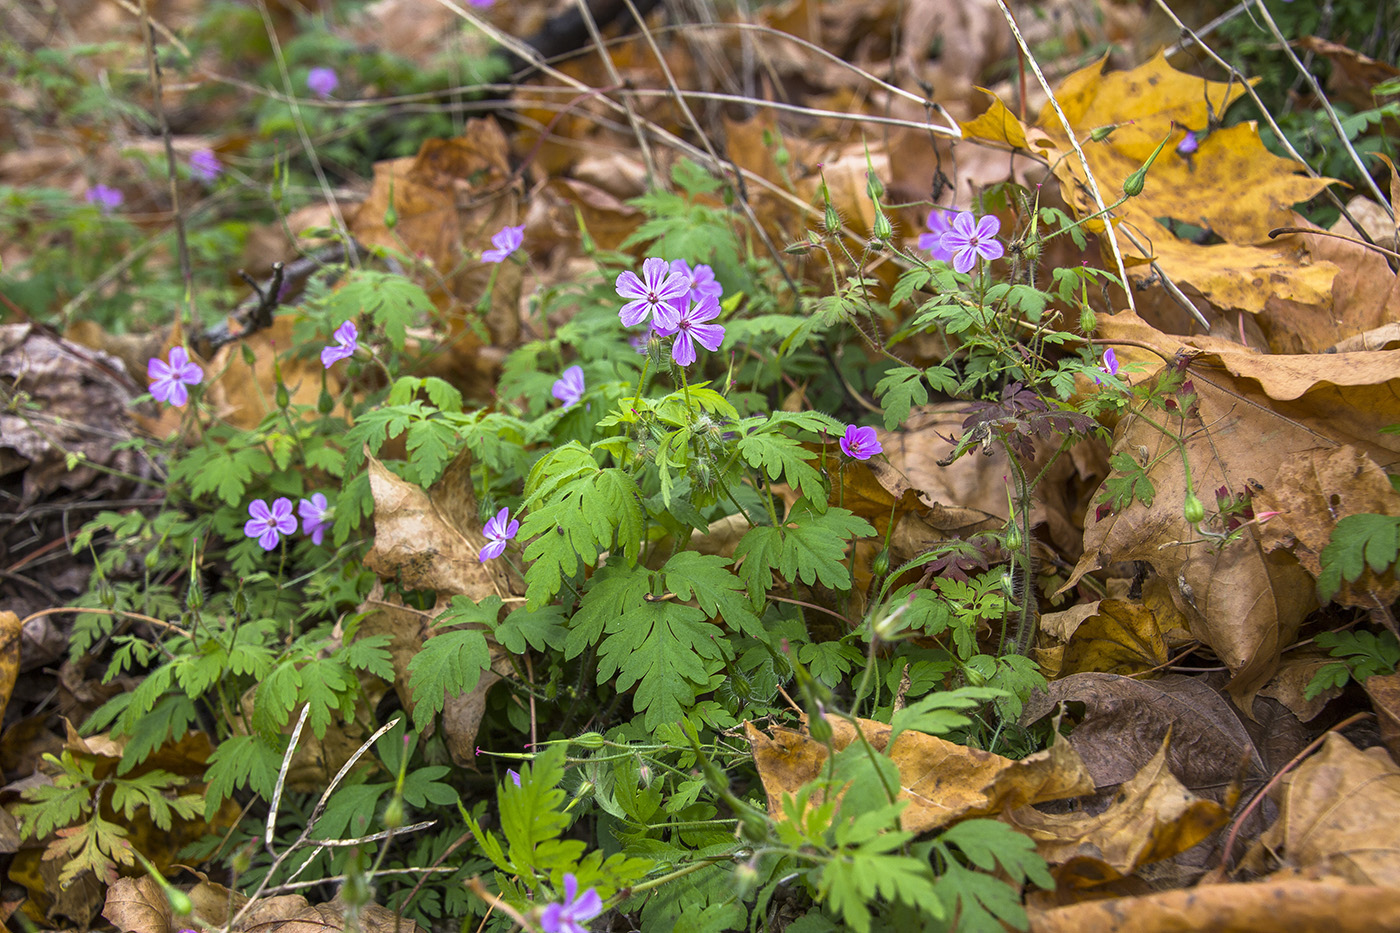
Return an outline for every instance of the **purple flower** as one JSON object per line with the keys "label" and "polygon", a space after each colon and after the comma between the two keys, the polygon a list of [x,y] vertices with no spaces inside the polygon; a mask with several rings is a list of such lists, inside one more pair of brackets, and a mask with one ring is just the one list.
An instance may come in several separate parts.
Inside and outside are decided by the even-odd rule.
{"label": "purple flower", "polygon": [[472,5],[479,8],[486,8],[492,6],[495,0],[470,0]]}
{"label": "purple flower", "polygon": [[521,787],[521,775],[513,769],[507,769],[506,774],[513,782],[516,787]]}
{"label": "purple flower", "polygon": [[296,531],[297,522],[292,513],[292,505],[288,497],[278,497],[270,508],[264,499],[254,500],[249,507],[250,520],[245,524],[245,536],[256,539],[265,551],[271,551],[277,547],[281,535],[290,535]]}
{"label": "purple flower", "polygon": [[509,519],[509,508],[502,508],[495,516],[486,522],[483,532],[488,542],[479,552],[479,561],[483,562],[496,558],[504,552],[507,542],[514,538],[519,528],[519,521]]}
{"label": "purple flower", "polygon": [[707,350],[714,351],[718,349],[723,339],[725,330],[721,325],[704,323],[718,317],[720,310],[718,300],[710,295],[700,302],[692,304],[683,310],[672,308],[679,312],[673,326],[664,326],[659,323],[655,326],[655,332],[661,336],[676,335],[672,348],[672,359],[683,368],[694,362],[697,356],[693,343],[698,342]]}
{"label": "purple flower", "polygon": [[301,499],[298,504],[298,512],[302,520],[302,533],[310,536],[314,545],[321,545],[324,534],[330,524],[327,518],[328,506],[327,500],[324,494],[317,492],[312,495],[310,499]]}
{"label": "purple flower", "polygon": [[944,247],[942,243],[943,236],[950,231],[949,220],[954,212],[937,208],[929,212],[926,223],[929,232],[920,235],[917,242],[918,248],[930,252],[934,260],[949,262],[953,259],[952,251]]}
{"label": "purple flower", "polygon": [[1199,138],[1196,132],[1191,130],[1186,130],[1184,137],[1176,146],[1176,151],[1182,155],[1187,155],[1196,152],[1199,147]]}
{"label": "purple flower", "polygon": [[102,214],[109,214],[124,203],[124,195],[121,190],[102,184],[98,184],[87,189],[85,196],[87,203],[97,206]]}
{"label": "purple flower", "polygon": [[187,385],[196,385],[202,381],[203,372],[199,365],[190,360],[187,352],[183,346],[174,346],[169,353],[169,362],[154,357],[148,361],[148,377],[151,381],[149,388],[153,397],[159,401],[165,402],[182,408],[188,401]]}
{"label": "purple flower", "polygon": [[575,364],[564,371],[561,378],[555,381],[552,387],[552,396],[562,402],[566,408],[579,402],[585,390],[585,383],[582,368]]}
{"label": "purple flower", "polygon": [[307,86],[314,94],[323,99],[327,98],[334,92],[338,85],[338,77],[334,69],[326,67],[318,67],[310,70],[306,80]]}
{"label": "purple flower", "polygon": [[495,248],[482,252],[481,261],[489,263],[501,263],[522,245],[524,225],[513,226],[507,225],[492,237],[492,243]]}
{"label": "purple flower", "polygon": [[960,273],[966,273],[972,269],[978,257],[992,261],[1004,255],[1004,247],[994,239],[999,230],[1000,222],[994,215],[983,216],[979,222],[971,212],[960,212],[952,219],[949,231],[943,234],[940,245],[953,254],[953,268]]}
{"label": "purple flower", "polygon": [[[1118,374],[1120,365],[1112,348],[1105,349],[1101,370],[1111,376],[1117,376]],[[1095,375],[1094,380],[1096,384],[1102,385],[1103,381],[1099,376]]]}
{"label": "purple flower", "polygon": [[593,887],[578,895],[578,880],[574,874],[567,872],[564,876],[564,899],[562,903],[552,903],[544,908],[540,920],[541,928],[547,933],[588,933],[583,923],[598,916],[603,910],[602,899]]}
{"label": "purple flower", "polygon": [[875,455],[883,452],[883,448],[877,438],[875,428],[867,426],[849,425],[839,440],[839,445],[842,451],[850,458],[864,461]]}
{"label": "purple flower", "polygon": [[658,326],[675,327],[679,311],[670,303],[684,295],[690,290],[690,278],[673,272],[665,259],[649,258],[643,262],[643,274],[641,278],[631,271],[622,272],[614,283],[619,296],[629,300],[619,312],[623,324],[630,327],[641,323],[653,314]]}
{"label": "purple flower", "polygon": [[210,183],[217,179],[222,172],[223,166],[216,154],[207,148],[194,151],[190,157],[190,168],[193,174],[207,183]]}
{"label": "purple flower", "polygon": [[676,259],[669,264],[672,273],[683,275],[689,279],[690,287],[687,293],[680,299],[673,301],[678,311],[683,310],[679,305],[684,301],[699,302],[709,295],[719,300],[723,294],[723,287],[717,282],[712,268],[706,264],[698,264],[692,267],[684,259]]}
{"label": "purple flower", "polygon": [[353,321],[347,320],[334,331],[333,336],[336,341],[336,345],[328,345],[321,351],[321,360],[325,368],[329,369],[334,363],[352,357],[358,347],[358,330]]}

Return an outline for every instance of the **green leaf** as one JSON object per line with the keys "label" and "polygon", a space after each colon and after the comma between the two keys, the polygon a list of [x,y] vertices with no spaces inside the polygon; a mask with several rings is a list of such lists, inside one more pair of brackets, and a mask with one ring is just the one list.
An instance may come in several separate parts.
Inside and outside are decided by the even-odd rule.
{"label": "green leaf", "polygon": [[531,649],[542,652],[563,649],[568,635],[567,627],[568,617],[566,611],[557,605],[548,605],[534,611],[522,606],[512,611],[496,628],[495,636],[498,643],[512,653],[519,655]]}
{"label": "green leaf", "polygon": [[523,872],[537,864],[536,853],[540,846],[559,837],[571,820],[561,811],[567,795],[559,786],[563,779],[566,745],[550,745],[530,763],[519,768],[521,779],[519,786],[508,780],[499,785],[498,794],[502,832],[507,839],[510,863],[515,871]]}
{"label": "green leaf", "polygon": [[1369,564],[1374,573],[1381,574],[1394,565],[1400,545],[1400,517],[1375,514],[1356,514],[1343,517],[1333,529],[1331,539],[1320,554],[1321,570],[1318,579],[1319,594],[1323,602],[1330,602],[1340,587],[1340,581],[1356,582]]}
{"label": "green leaf", "polygon": [[991,873],[998,867],[1017,882],[1028,881],[1048,890],[1053,890],[1055,884],[1044,860],[1036,853],[1034,840],[999,821],[987,819],[970,819],[959,823],[943,833],[938,840],[939,844],[956,846],[976,866]]}
{"label": "green leaf", "polygon": [[578,575],[582,564],[594,565],[601,550],[612,547],[615,537],[627,563],[634,566],[638,558],[646,521],[636,482],[628,472],[615,468],[600,469],[596,467],[557,489],[542,504],[532,507],[522,522],[519,535],[522,540],[531,539],[525,550],[528,609],[536,609],[550,601],[561,589],[564,578]]}
{"label": "green leaf", "polygon": [[667,589],[674,592],[680,600],[695,600],[707,615],[719,615],[732,631],[742,633],[761,641],[766,640],[766,631],[752,609],[743,582],[726,568],[730,561],[717,555],[703,555],[693,551],[683,551],[670,558],[662,569]]}
{"label": "green leaf", "polygon": [[719,628],[706,621],[706,615],[698,609],[667,600],[651,602],[611,619],[605,626],[605,635],[598,652],[598,684],[613,680],[615,689],[623,693],[635,686],[634,708],[644,715],[644,727],[651,730],[661,724],[674,722],[681,718],[729,655],[728,642]]}
{"label": "green leaf", "polygon": [[161,699],[153,709],[135,721],[118,770],[118,774],[124,774],[143,761],[168,741],[178,741],[185,736],[190,726],[198,717],[193,701],[183,694],[172,694]]}
{"label": "green leaf", "polygon": [[808,500],[825,504],[827,493],[821,474],[809,462],[816,454],[807,450],[796,440],[786,435],[761,429],[741,437],[738,443],[738,449],[742,457],[752,466],[763,469],[770,479],[776,482],[782,479],[795,488],[799,488]]}
{"label": "green leaf", "polygon": [[490,652],[484,632],[478,629],[459,629],[435,634],[425,642],[422,648],[409,662],[409,687],[414,700],[413,716],[415,728],[421,732],[444,707],[447,696],[460,696],[475,688],[483,671],[490,667]]}
{"label": "green leaf", "polygon": [[393,682],[395,675],[391,655],[388,647],[392,641],[392,635],[382,634],[359,638],[342,647],[339,654],[348,668],[365,671],[386,681]]}
{"label": "green leaf", "polygon": [[223,800],[231,798],[238,788],[247,787],[265,800],[271,800],[283,755],[279,749],[265,742],[258,735],[234,735],[221,741],[210,756],[204,778],[206,784],[205,819],[212,820]]}
{"label": "green leaf", "polygon": [[812,676],[827,686],[833,688],[840,684],[850,672],[854,665],[861,664],[865,659],[865,655],[854,646],[838,641],[826,641],[805,644],[799,649],[798,658],[800,663],[807,666]]}
{"label": "green leaf", "polygon": [[1004,695],[1004,691],[983,687],[964,687],[955,690],[936,692],[896,711],[891,719],[891,734],[887,741],[891,746],[900,733],[906,730],[912,730],[930,735],[943,735],[968,725],[971,720],[960,711],[974,709],[983,703]]}
{"label": "green leaf", "polygon": [[1099,499],[1099,503],[1109,503],[1115,512],[1120,511],[1128,506],[1135,500],[1142,502],[1144,506],[1151,506],[1155,493],[1155,488],[1142,465],[1128,453],[1120,452],[1111,456],[1110,465],[1119,475],[1108,477],[1103,484],[1104,493]]}
{"label": "green leaf", "polygon": [[783,528],[756,527],[747,532],[735,549],[735,561],[746,558],[742,571],[751,593],[766,593],[772,586],[772,570],[777,569],[787,581],[810,584],[817,582],[834,589],[848,590],[851,586],[849,573],[843,562],[848,541],[852,538],[872,535],[876,532],[871,525],[848,510],[834,507],[818,513],[805,498],[794,505]]}
{"label": "green leaf", "polygon": [[599,641],[608,622],[615,617],[625,618],[646,605],[646,596],[651,592],[652,574],[643,567],[631,568],[610,564],[597,572],[589,582],[578,609],[573,616],[564,651],[565,660],[571,660]]}

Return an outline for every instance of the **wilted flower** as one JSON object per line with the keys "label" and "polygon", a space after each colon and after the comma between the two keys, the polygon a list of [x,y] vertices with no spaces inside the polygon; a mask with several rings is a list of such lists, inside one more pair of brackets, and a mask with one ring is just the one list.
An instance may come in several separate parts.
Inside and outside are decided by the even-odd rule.
{"label": "wilted flower", "polygon": [[487,250],[482,253],[481,260],[488,263],[501,263],[519,248],[523,241],[523,235],[524,225],[513,226],[507,225],[493,236],[492,243],[495,248]]}
{"label": "wilted flower", "polygon": [[190,157],[190,167],[193,174],[209,184],[217,179],[222,172],[223,166],[216,154],[207,148],[194,151]]}
{"label": "wilted flower", "polygon": [[188,401],[187,385],[196,385],[202,381],[203,370],[189,358],[184,346],[175,346],[170,349],[168,363],[158,358],[148,360],[148,377],[151,381],[149,388],[153,397],[159,401],[165,402],[182,408]]}
{"label": "wilted flower", "polygon": [[321,351],[321,360],[324,367],[328,369],[335,363],[353,356],[358,347],[358,331],[354,321],[347,320],[332,333],[337,345],[328,345]]}
{"label": "wilted flower", "polygon": [[508,508],[502,508],[497,514],[486,522],[483,531],[488,543],[479,550],[479,561],[483,562],[500,556],[504,551],[508,542],[515,537],[519,527],[519,520],[510,520]]}
{"label": "wilted flower", "polygon": [[327,98],[334,92],[338,85],[338,77],[334,69],[327,67],[318,67],[310,70],[306,80],[307,86],[314,94],[323,99]]}
{"label": "wilted flower", "polygon": [[583,923],[596,917],[602,912],[603,903],[596,890],[590,887],[579,896],[578,891],[578,879],[573,873],[565,873],[564,878],[564,899],[562,903],[551,903],[544,908],[540,919],[541,927],[546,933],[588,933]]}
{"label": "wilted flower", "polygon": [[317,492],[308,499],[301,499],[298,504],[298,512],[302,520],[302,533],[310,536],[313,544],[320,545],[330,523],[325,515],[329,511],[327,499],[323,493]]}
{"label": "wilted flower", "polygon": [[271,506],[263,499],[254,500],[249,507],[250,520],[245,523],[245,536],[257,539],[264,550],[271,551],[277,547],[281,535],[290,535],[296,531],[297,522],[292,513],[292,505],[288,497],[278,497]]}
{"label": "wilted flower", "polygon": [[971,212],[960,212],[950,221],[950,230],[942,235],[941,246],[952,253],[953,268],[958,272],[965,273],[971,270],[979,257],[989,260],[994,260],[1004,255],[1004,247],[994,238],[1000,227],[999,219],[992,215],[984,215],[979,222]]}
{"label": "wilted flower", "polygon": [[552,387],[552,396],[564,403],[565,408],[571,406],[580,401],[585,390],[585,384],[582,368],[575,364],[564,371],[561,378],[555,381]]}
{"label": "wilted flower", "polygon": [[635,326],[653,315],[657,326],[676,327],[678,312],[671,302],[687,294],[690,288],[690,278],[673,272],[665,259],[649,258],[643,262],[643,276],[639,277],[629,270],[621,273],[614,284],[618,295],[629,300],[618,313],[625,326]]}
{"label": "wilted flower", "polygon": [[103,214],[109,214],[124,203],[124,195],[121,190],[102,184],[96,184],[85,191],[85,199],[88,203],[98,207]]}
{"label": "wilted flower", "polygon": [[883,452],[883,448],[877,438],[874,427],[850,425],[846,429],[844,434],[839,440],[839,445],[841,449],[847,456],[857,460],[867,460],[875,455]]}
{"label": "wilted flower", "polygon": [[704,323],[718,317],[720,310],[718,301],[713,295],[678,312],[674,326],[656,325],[655,332],[661,336],[675,336],[672,348],[672,359],[683,368],[694,362],[697,356],[693,343],[698,342],[707,350],[714,351],[718,349],[724,337],[724,326]]}
{"label": "wilted flower", "polygon": [[918,248],[930,252],[933,259],[945,262],[951,262],[953,258],[952,250],[944,247],[942,241],[944,235],[950,231],[949,221],[954,212],[937,208],[929,212],[926,223],[929,232],[920,235],[917,242]]}

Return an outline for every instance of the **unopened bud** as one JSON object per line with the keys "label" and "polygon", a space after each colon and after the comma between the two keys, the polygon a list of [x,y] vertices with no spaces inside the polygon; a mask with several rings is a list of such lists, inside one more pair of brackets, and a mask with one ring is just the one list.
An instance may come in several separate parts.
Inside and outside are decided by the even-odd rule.
{"label": "unopened bud", "polygon": [[580,735],[572,740],[573,744],[579,745],[586,749],[595,750],[603,748],[606,743],[604,737],[595,732],[588,732]]}
{"label": "unopened bud", "polygon": [[1097,322],[1096,316],[1091,308],[1086,305],[1081,307],[1080,318],[1080,324],[1081,332],[1087,335],[1091,335],[1096,330]]}
{"label": "unopened bud", "polygon": [[893,233],[892,224],[883,210],[877,204],[872,232],[873,238],[876,242],[882,245],[890,240]]}
{"label": "unopened bud", "polygon": [[405,825],[406,819],[405,807],[401,795],[395,794],[390,800],[385,809],[382,820],[384,826],[389,829],[397,829]]}
{"label": "unopened bud", "polygon": [[1092,130],[1089,137],[1092,142],[1101,142],[1107,139],[1122,125],[1114,123],[1097,127]]}
{"label": "unopened bud", "polygon": [[1147,172],[1168,141],[1169,137],[1160,143],[1141,168],[1132,173],[1123,184],[1123,191],[1129,197],[1135,197],[1141,194],[1144,188]]}
{"label": "unopened bud", "polygon": [[760,878],[759,873],[755,865],[751,861],[741,863],[735,867],[734,880],[737,895],[740,901],[744,900],[757,888]]}
{"label": "unopened bud", "polygon": [[1204,520],[1205,514],[1203,505],[1197,496],[1192,491],[1188,491],[1184,500],[1183,515],[1186,521],[1194,525]]}

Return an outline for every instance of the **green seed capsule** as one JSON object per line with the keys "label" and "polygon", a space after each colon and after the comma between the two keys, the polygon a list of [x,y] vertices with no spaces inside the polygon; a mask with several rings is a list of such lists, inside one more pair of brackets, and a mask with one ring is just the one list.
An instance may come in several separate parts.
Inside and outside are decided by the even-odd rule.
{"label": "green seed capsule", "polygon": [[1203,505],[1197,496],[1192,492],[1188,491],[1184,502],[1183,513],[1184,518],[1190,523],[1194,525],[1204,520],[1205,514]]}
{"label": "green seed capsule", "polygon": [[573,743],[581,746],[586,749],[595,750],[603,748],[606,743],[604,737],[595,732],[589,732],[580,735],[572,740]]}
{"label": "green seed capsule", "polygon": [[394,795],[386,806],[382,821],[384,826],[389,829],[397,829],[405,825],[406,819],[405,807],[402,797]]}
{"label": "green seed capsule", "polygon": [[170,904],[172,913],[178,916],[187,916],[193,913],[194,908],[191,898],[184,892],[171,886],[166,886],[165,892]]}

